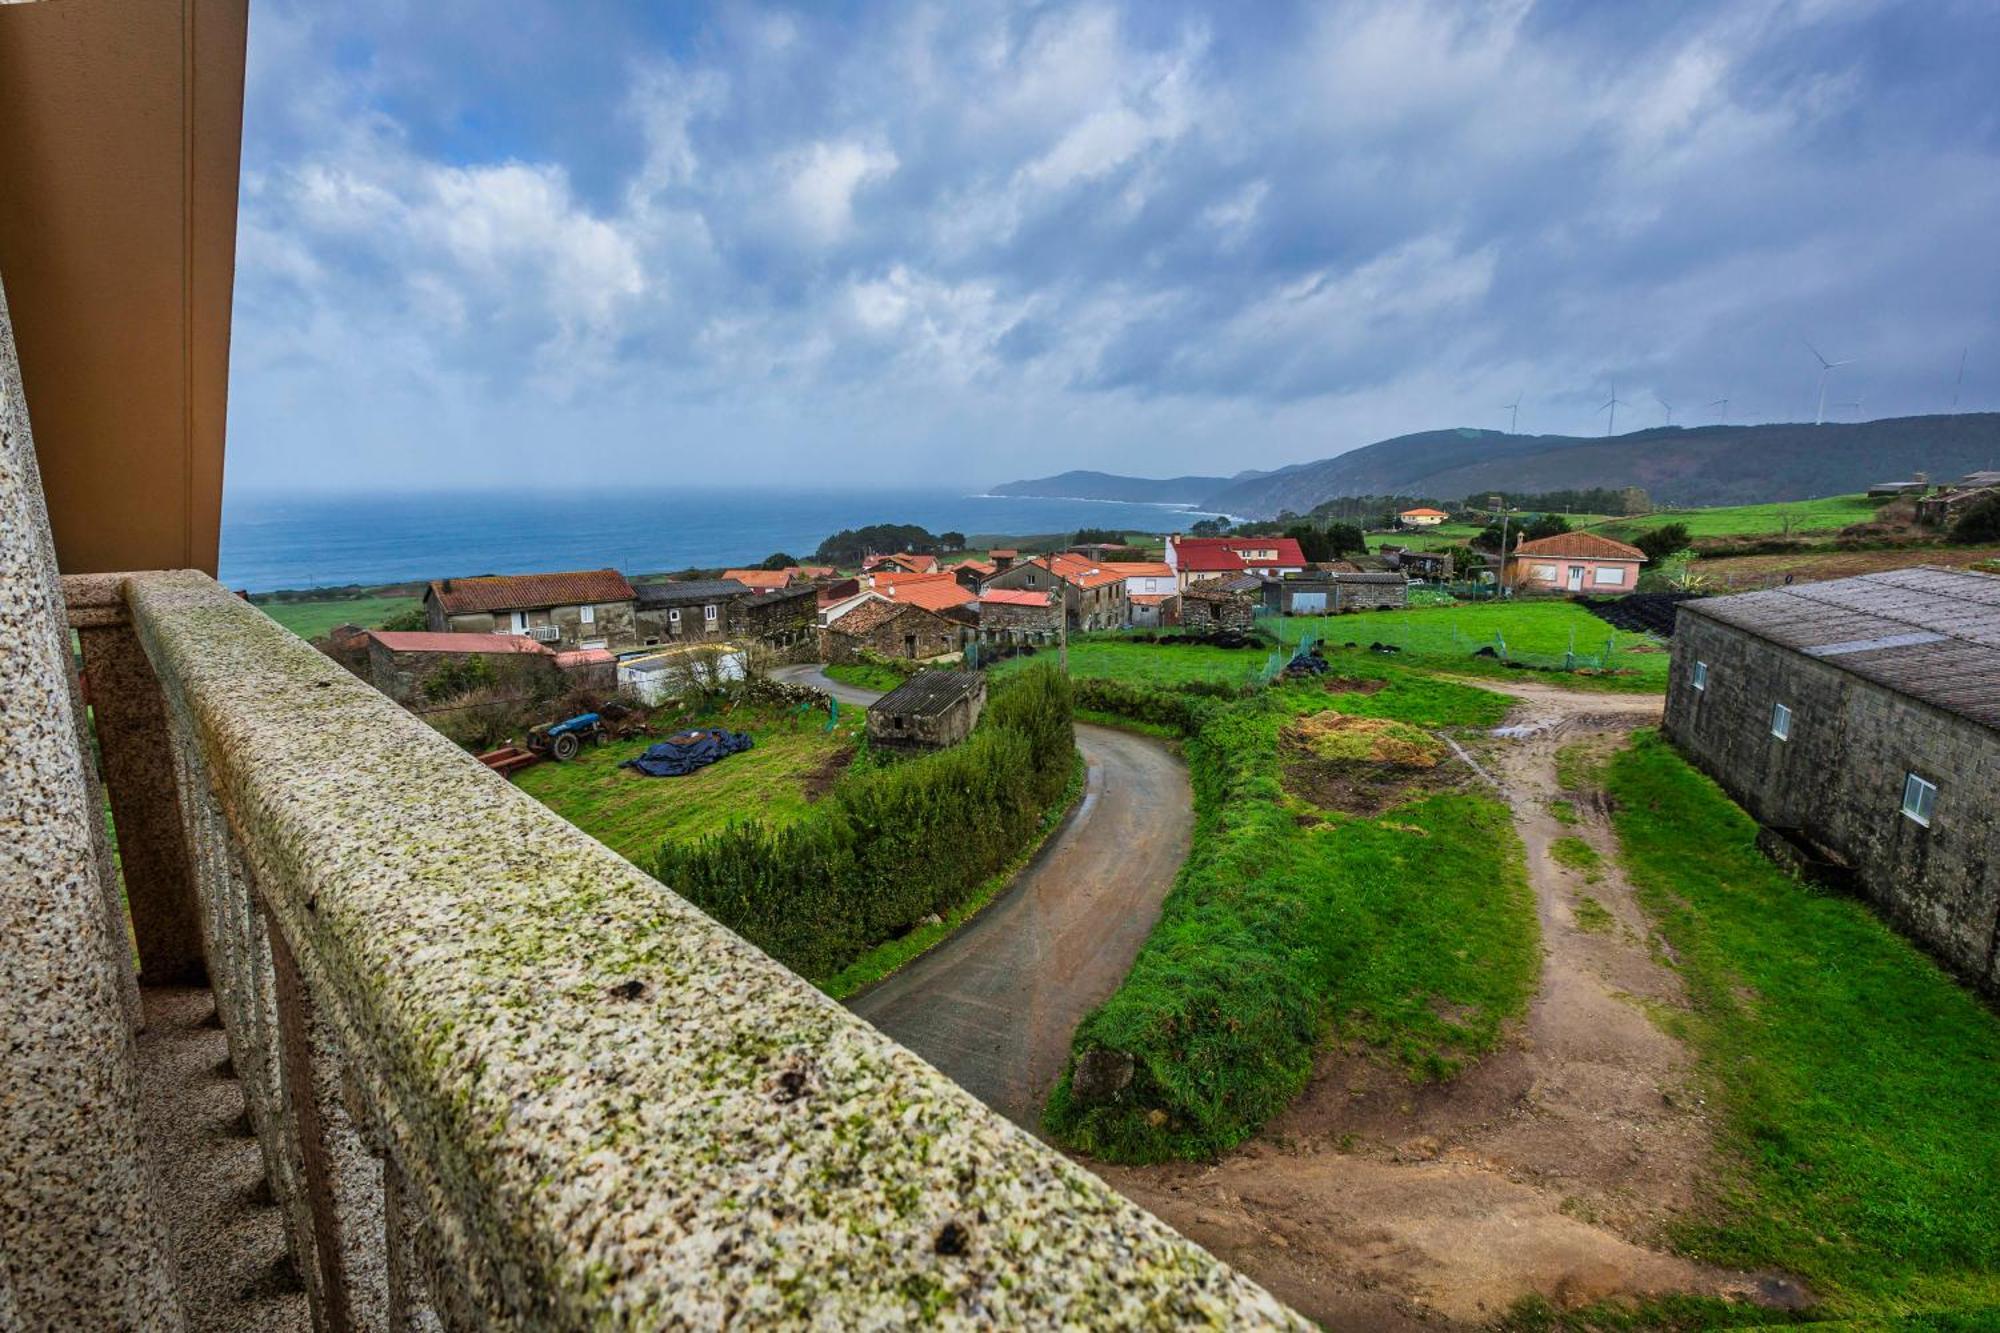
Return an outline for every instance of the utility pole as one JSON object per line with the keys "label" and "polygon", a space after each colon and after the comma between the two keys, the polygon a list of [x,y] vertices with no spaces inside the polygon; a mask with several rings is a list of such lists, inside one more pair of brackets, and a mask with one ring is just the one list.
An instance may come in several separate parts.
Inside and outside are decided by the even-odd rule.
{"label": "utility pole", "polygon": [[1489,506],[1498,509],[1501,514],[1503,528],[1501,550],[1501,564],[1499,574],[1499,596],[1505,598],[1507,583],[1508,542],[1508,511],[1505,506],[1504,497],[1498,494],[1489,496]]}

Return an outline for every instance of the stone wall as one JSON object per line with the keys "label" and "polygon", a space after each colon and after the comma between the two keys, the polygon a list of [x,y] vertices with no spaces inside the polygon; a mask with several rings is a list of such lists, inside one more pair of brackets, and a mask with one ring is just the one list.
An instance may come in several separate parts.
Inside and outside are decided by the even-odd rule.
{"label": "stone wall", "polygon": [[[2000,992],[1995,946],[2000,920],[2000,734],[1708,617],[1684,605],[1676,627],[1664,733],[1759,822],[1799,834],[1853,867],[1865,891],[1889,919],[1936,954],[1949,968],[1990,992]],[[1936,808],[1928,829],[1901,813],[1905,777],[1912,772],[1938,785]],[[1772,735],[1772,712],[1777,702],[1792,709],[1789,740]],[[1692,688],[1695,662],[1707,663],[1707,689]]]}
{"label": "stone wall", "polygon": [[816,591],[808,586],[771,594],[755,594],[740,600],[734,610],[743,628],[742,632],[774,646],[788,646],[811,638],[816,624],[817,608]]}
{"label": "stone wall", "polygon": [[982,603],[978,611],[980,636],[988,641],[1015,642],[1038,642],[1057,633],[1060,627],[1057,609],[1053,604],[1039,607],[1002,603]]}
{"label": "stone wall", "polygon": [[1405,607],[1408,603],[1408,580],[1401,577],[1391,580],[1375,578],[1358,578],[1336,574],[1332,579],[1334,595],[1329,604],[1337,611],[1355,611]]}
{"label": "stone wall", "polygon": [[1181,600],[1181,626],[1187,632],[1197,634],[1224,632],[1249,632],[1255,624],[1255,603],[1247,595],[1214,593],[1196,584],[1183,594]]}
{"label": "stone wall", "polygon": [[368,639],[368,680],[392,700],[420,708],[430,701],[424,687],[449,668],[476,658],[481,659],[491,677],[492,687],[506,697],[530,698],[538,694],[554,695],[560,688],[561,673],[551,653],[490,653],[392,652],[378,640]]}

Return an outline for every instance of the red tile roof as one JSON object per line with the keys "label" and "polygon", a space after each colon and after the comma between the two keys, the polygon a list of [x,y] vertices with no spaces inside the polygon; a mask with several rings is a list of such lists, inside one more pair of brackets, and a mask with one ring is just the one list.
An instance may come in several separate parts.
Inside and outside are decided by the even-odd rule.
{"label": "red tile roof", "polygon": [[1153,606],[1162,605],[1175,598],[1178,594],[1132,594],[1129,599],[1133,604],[1143,606]]}
{"label": "red tile roof", "polygon": [[1175,575],[1172,567],[1162,562],[1105,562],[1103,568],[1116,572],[1123,578],[1144,577],[1170,578]]}
{"label": "red tile roof", "polygon": [[366,637],[377,640],[387,651],[477,654],[532,654],[549,652],[542,644],[527,635],[374,630],[366,632]]}
{"label": "red tile roof", "polygon": [[554,654],[556,665],[563,669],[572,669],[580,666],[612,663],[616,661],[615,655],[605,648],[589,648],[561,651]]}
{"label": "red tile roof", "polygon": [[941,611],[973,602],[977,598],[975,593],[957,582],[950,572],[932,575],[910,576],[896,580],[880,579],[873,590],[895,602],[920,606],[928,610]]}
{"label": "red tile roof", "polygon": [[978,600],[984,604],[1048,607],[1051,603],[1052,593],[1045,591],[1035,591],[1023,589],[991,589],[980,593]]}
{"label": "red tile roof", "polygon": [[798,569],[794,568],[782,570],[734,569],[724,571],[723,579],[739,582],[754,591],[763,592],[782,590],[789,586]]}
{"label": "red tile roof", "polygon": [[1591,532],[1569,532],[1521,543],[1515,547],[1513,554],[1517,556],[1547,556],[1561,558],[1598,559],[1645,562],[1647,558],[1644,552],[1633,546]]}
{"label": "red tile roof", "polygon": [[1088,588],[1123,582],[1124,575],[1113,571],[1106,565],[1072,553],[1059,553],[1051,556],[1038,557],[1030,563],[1041,565],[1074,586]]}
{"label": "red tile roof", "polygon": [[913,573],[929,573],[937,571],[939,563],[935,556],[906,553],[892,553],[866,557],[863,564],[863,572],[870,572],[886,565],[897,567]]}
{"label": "red tile roof", "polygon": [[1418,507],[1399,512],[1399,517],[1449,517],[1448,513],[1434,508],[1424,507]]}
{"label": "red tile roof", "polygon": [[[1287,537],[1231,538],[1189,538],[1169,537],[1179,570],[1198,572],[1233,572],[1256,568],[1303,568],[1307,563],[1296,539]],[[1273,558],[1247,560],[1239,553],[1246,550],[1276,552]]]}
{"label": "red tile roof", "polygon": [[556,573],[433,580],[428,587],[446,613],[451,615],[631,601],[635,598],[634,590],[621,574],[611,569]]}

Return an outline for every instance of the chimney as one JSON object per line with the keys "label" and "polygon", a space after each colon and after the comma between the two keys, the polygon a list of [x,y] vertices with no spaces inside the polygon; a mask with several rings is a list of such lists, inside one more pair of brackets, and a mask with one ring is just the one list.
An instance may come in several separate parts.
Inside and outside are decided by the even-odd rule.
{"label": "chimney", "polygon": [[1010,568],[1015,560],[1012,555],[995,554],[992,558],[996,574]]}

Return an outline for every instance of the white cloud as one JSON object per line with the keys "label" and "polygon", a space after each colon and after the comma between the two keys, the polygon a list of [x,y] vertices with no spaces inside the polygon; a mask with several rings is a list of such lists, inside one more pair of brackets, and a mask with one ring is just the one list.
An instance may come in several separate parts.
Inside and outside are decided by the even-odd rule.
{"label": "white cloud", "polygon": [[899,162],[895,153],[883,147],[851,141],[818,142],[784,156],[780,169],[789,179],[785,189],[794,221],[805,238],[818,245],[831,245],[848,237],[854,229],[854,198],[859,191],[894,174]]}

